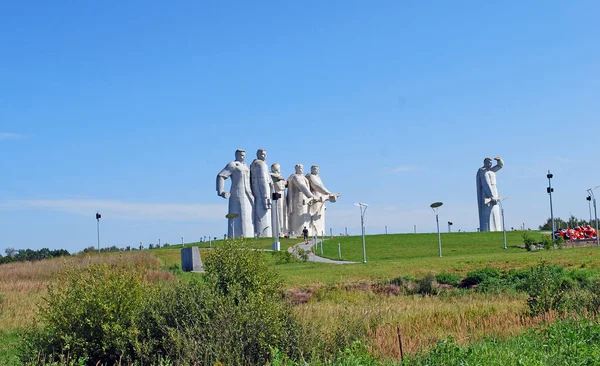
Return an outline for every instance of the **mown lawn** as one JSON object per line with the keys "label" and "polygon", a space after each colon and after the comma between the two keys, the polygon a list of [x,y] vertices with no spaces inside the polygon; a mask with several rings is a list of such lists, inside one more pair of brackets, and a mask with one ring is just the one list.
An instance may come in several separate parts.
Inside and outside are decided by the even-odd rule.
{"label": "mown lawn", "polygon": [[[338,265],[309,262],[300,262],[277,264],[271,253],[265,253],[270,264],[274,266],[288,286],[306,286],[316,284],[330,284],[342,282],[379,281],[389,280],[402,275],[420,276],[427,273],[454,272],[462,274],[474,269],[489,266],[505,269],[519,269],[534,266],[543,261],[560,265],[566,268],[586,267],[591,268],[600,268],[600,248],[594,246],[533,251],[529,252],[519,247],[523,245],[523,231],[511,231],[507,233],[507,249],[504,249],[503,232],[461,232],[441,234],[442,258],[439,258],[437,233],[409,234],[367,235],[365,240],[367,263],[363,263],[362,240],[360,236],[353,236],[326,238],[323,244],[323,257],[338,260],[338,244],[339,242],[343,260],[353,261],[357,264]],[[180,253],[181,245],[149,250],[158,257],[164,266],[181,265]],[[272,238],[260,238],[243,240],[247,247],[269,251],[271,248]],[[295,237],[294,239],[281,239],[281,251],[285,250],[303,240]],[[202,258],[211,250],[208,242],[202,243],[189,243],[185,246],[200,246]],[[542,234],[537,231],[527,231],[537,241],[541,240]],[[314,246],[314,251],[321,256],[321,246]],[[218,245],[221,241],[213,241],[213,246]]]}
{"label": "mown lawn", "polygon": [[[474,269],[489,266],[505,269],[530,267],[545,261],[569,268],[583,267],[600,269],[600,248],[595,246],[572,248],[566,246],[562,249],[530,251],[516,247],[523,245],[523,232],[513,231],[507,233],[507,249],[504,249],[503,236],[502,232],[470,233],[441,233],[442,253],[443,257],[439,257],[437,234],[407,234],[367,235],[365,241],[367,264],[363,263],[362,241],[360,236],[337,237],[325,240],[323,244],[323,257],[338,259],[338,243],[340,244],[342,259],[358,262],[350,265],[337,265],[313,263],[296,263],[276,266],[289,285],[304,285],[317,282],[324,283],[335,283],[341,281],[378,281],[395,278],[401,275],[422,275],[427,273],[454,272],[462,274]],[[527,232],[537,241],[541,240],[542,234],[536,231]],[[320,256],[320,245],[313,250]]]}

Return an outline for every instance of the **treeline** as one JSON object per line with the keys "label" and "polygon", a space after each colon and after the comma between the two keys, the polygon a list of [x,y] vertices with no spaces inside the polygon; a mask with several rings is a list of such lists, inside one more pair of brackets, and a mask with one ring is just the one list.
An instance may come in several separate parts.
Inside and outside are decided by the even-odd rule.
{"label": "treeline", "polygon": [[69,256],[70,254],[68,251],[63,249],[51,250],[47,248],[43,248],[39,250],[26,249],[22,249],[16,250],[12,248],[7,248],[5,252],[6,256],[0,255],[0,264],[16,262],[33,261],[41,260],[49,258],[53,258],[65,256]]}
{"label": "treeline", "polygon": [[[110,247],[104,247],[100,248],[100,252],[116,252],[125,251],[142,250],[146,249],[141,243],[139,246],[140,247],[128,246],[121,248],[114,245]],[[82,250],[82,253],[92,253],[99,252],[97,248],[93,246],[90,246]],[[155,249],[162,248],[157,244],[149,244],[147,249]],[[171,245],[165,242],[162,247],[165,248]]]}
{"label": "treeline", "polygon": [[[559,217],[555,217],[554,220],[555,226],[555,230],[570,228],[573,228],[578,226],[582,226],[584,227],[588,225],[595,228],[596,224],[593,219],[591,220],[580,219],[572,215],[571,215],[568,220],[564,220]],[[549,217],[544,224],[539,226],[539,230],[552,230],[552,221]]]}

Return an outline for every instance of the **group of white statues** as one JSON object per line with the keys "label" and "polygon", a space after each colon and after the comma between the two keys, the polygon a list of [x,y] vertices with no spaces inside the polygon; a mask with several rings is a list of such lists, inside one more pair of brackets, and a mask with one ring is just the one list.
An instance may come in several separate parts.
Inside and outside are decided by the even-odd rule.
{"label": "group of white statues", "polygon": [[[309,174],[304,175],[302,164],[296,164],[294,173],[286,181],[281,173],[279,163],[272,164],[270,172],[266,160],[266,150],[258,149],[256,158],[249,167],[244,161],[246,151],[238,149],[235,153],[235,161],[228,163],[217,176],[216,189],[219,196],[229,199],[229,215],[231,222],[228,229],[228,237],[271,237],[288,235],[293,236],[302,234],[305,227],[310,235],[323,235],[325,231],[325,201],[335,202],[340,195],[330,192],[322,183],[317,165],[313,165]],[[496,186],[496,172],[505,165],[501,157],[495,157],[496,163],[494,167],[491,158],[485,158],[483,167],[479,168],[476,179],[480,231],[502,231],[500,208],[501,199]],[[224,187],[227,177],[232,180],[230,192],[225,191]]]}
{"label": "group of white statues", "polygon": [[[335,202],[340,195],[331,192],[325,188],[319,175],[319,168],[316,164],[311,167],[311,172],[305,176],[303,172],[303,164],[296,164],[294,173],[287,180],[281,175],[280,165],[276,163],[272,164],[270,173],[266,161],[266,149],[258,149],[256,158],[249,167],[244,161],[246,151],[238,149],[235,153],[235,161],[228,163],[222,171],[217,175],[216,184],[217,195],[229,199],[229,214],[231,222],[228,228],[228,237],[271,237],[289,235],[301,235],[305,227],[311,235],[323,235],[325,230],[325,201]],[[231,188],[229,193],[224,188],[226,178],[231,178]]]}
{"label": "group of white statues", "polygon": [[496,184],[496,172],[504,166],[503,160],[499,157],[494,158],[497,164],[493,167],[492,159],[488,157],[484,159],[484,165],[478,170],[476,178],[477,195],[479,214],[479,231],[503,231],[502,226],[500,208],[502,198],[499,196]]}

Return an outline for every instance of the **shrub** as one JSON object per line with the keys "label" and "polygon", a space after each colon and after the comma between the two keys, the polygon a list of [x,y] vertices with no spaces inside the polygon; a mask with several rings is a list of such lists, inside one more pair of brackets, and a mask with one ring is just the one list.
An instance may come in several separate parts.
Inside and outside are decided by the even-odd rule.
{"label": "shrub", "polygon": [[557,247],[559,249],[563,249],[564,247],[565,242],[564,237],[561,236],[557,236],[554,241],[554,243]]}
{"label": "shrub", "polygon": [[432,273],[426,275],[420,279],[416,282],[415,293],[422,295],[437,295],[439,291],[434,285],[435,277]]}
{"label": "shrub", "polygon": [[441,284],[445,284],[454,286],[458,286],[462,278],[459,274],[443,272],[436,275],[436,281]]}
{"label": "shrub", "polygon": [[542,243],[541,241],[542,247],[546,250],[548,250],[553,249],[554,245],[554,241],[553,241],[551,236],[549,235],[542,235]]}
{"label": "shrub", "polygon": [[278,264],[283,264],[295,262],[299,259],[293,254],[287,251],[274,251],[273,250],[272,255],[275,259],[275,263]]}
{"label": "shrub", "polygon": [[459,283],[459,287],[469,287],[480,284],[487,281],[492,281],[496,282],[500,276],[500,270],[496,268],[488,267],[483,268],[468,272],[466,277]]}
{"label": "shrub", "polygon": [[206,274],[203,282],[195,281],[164,287],[141,309],[140,320],[144,332],[139,339],[139,353],[143,364],[153,364],[157,355],[167,357],[176,364],[214,364],[218,361],[227,365],[266,364],[272,348],[280,349],[292,358],[298,355],[298,325],[288,304],[284,302],[279,279],[267,266],[264,255],[259,251],[242,248],[239,242],[228,241],[208,255],[205,261]]}
{"label": "shrub", "polygon": [[560,311],[565,310],[565,293],[563,283],[563,268],[558,266],[549,266],[546,262],[542,262],[539,266],[532,268],[530,273],[529,280],[526,285],[525,288],[529,296],[527,302],[529,310],[529,314],[533,316],[553,310]]}
{"label": "shrub", "polygon": [[527,251],[531,251],[533,249],[535,241],[527,231],[525,231],[522,236],[523,238],[525,247]]}
{"label": "shrub", "polygon": [[288,304],[284,301],[279,278],[267,267],[264,255],[258,251],[245,249],[232,241],[211,252],[205,260],[206,275],[199,281],[178,281],[160,285],[146,283],[143,269],[130,265],[115,266],[93,265],[84,270],[68,270],[57,284],[50,287],[44,305],[40,308],[41,317],[39,326],[29,328],[19,354],[23,362],[43,364],[57,362],[68,364],[75,362],[91,365],[139,364],[144,365],[165,364],[214,364],[218,361],[230,365],[265,364],[270,356],[270,347],[276,347],[292,357],[298,357],[299,327]]}
{"label": "shrub", "polygon": [[297,246],[294,249],[295,253],[300,260],[304,262],[308,261],[309,257],[309,256],[312,251],[311,249],[306,250]]}
{"label": "shrub", "polygon": [[42,361],[55,362],[66,358],[72,360],[88,360],[88,364],[113,364],[117,362],[129,362],[133,360],[133,346],[136,335],[134,323],[136,313],[144,301],[145,284],[143,271],[131,265],[123,265],[112,266],[95,264],[85,269],[68,269],[57,283],[49,287],[45,302],[40,308],[40,317],[43,327],[39,329],[33,327],[26,332],[24,341],[20,350],[21,358],[24,362]]}

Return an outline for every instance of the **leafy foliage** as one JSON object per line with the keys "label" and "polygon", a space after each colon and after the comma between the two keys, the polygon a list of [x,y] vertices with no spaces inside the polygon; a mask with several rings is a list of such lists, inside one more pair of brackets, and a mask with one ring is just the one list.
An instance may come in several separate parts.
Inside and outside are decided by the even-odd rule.
{"label": "leafy foliage", "polygon": [[5,250],[6,256],[0,256],[0,264],[6,263],[19,262],[41,260],[45,259],[65,256],[69,256],[70,254],[68,251],[63,249],[51,250],[47,248],[43,248],[39,250],[26,249],[22,249],[16,250],[13,248],[8,248]]}
{"label": "leafy foliage", "polygon": [[437,273],[435,277],[437,282],[441,284],[445,284],[454,286],[458,286],[461,280],[461,276],[455,273],[446,272]]}
{"label": "leafy foliage", "polygon": [[24,362],[56,362],[67,363],[75,360],[89,365],[104,364],[160,364],[169,360],[177,364],[213,364],[218,361],[228,365],[265,364],[270,356],[270,347],[276,347],[293,356],[298,355],[298,325],[282,295],[280,279],[268,268],[261,252],[243,248],[239,242],[229,241],[209,254],[205,261],[206,274],[202,281],[183,281],[159,285],[148,283],[144,278],[145,272],[131,265],[113,266],[93,265],[85,269],[68,269],[58,283],[49,288],[46,302],[40,310],[41,324],[28,330],[19,354]]}
{"label": "leafy foliage", "polygon": [[78,268],[68,269],[57,283],[49,287],[46,302],[40,307],[41,328],[32,328],[26,334],[20,357],[25,361],[34,361],[41,355],[41,360],[51,362],[64,358],[88,360],[112,364],[118,361],[129,361],[134,359],[134,346],[137,331],[135,324],[136,313],[144,301],[144,291],[146,286],[143,272],[130,265],[123,264],[119,266],[93,265],[84,270]]}

